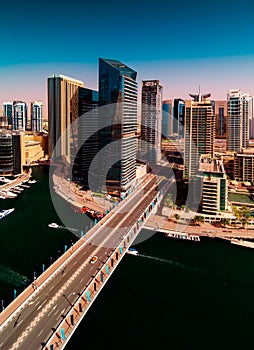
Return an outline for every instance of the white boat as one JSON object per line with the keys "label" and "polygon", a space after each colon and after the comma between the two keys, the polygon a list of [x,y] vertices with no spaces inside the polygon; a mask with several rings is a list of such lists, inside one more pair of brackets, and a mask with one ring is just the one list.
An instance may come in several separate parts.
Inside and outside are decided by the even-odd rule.
{"label": "white boat", "polygon": [[29,180],[28,183],[31,184],[38,182],[37,181],[33,179],[31,180]]}
{"label": "white boat", "polygon": [[52,224],[48,224],[48,227],[53,228],[58,228],[59,226],[59,225],[55,223],[50,223]]}
{"label": "white boat", "polygon": [[137,256],[139,255],[138,251],[134,248],[130,248],[125,252],[128,254],[134,255]]}
{"label": "white boat", "polygon": [[30,188],[30,186],[23,184],[19,185],[25,188]]}
{"label": "white boat", "polygon": [[12,213],[14,210],[14,208],[10,208],[12,209],[2,210],[0,210],[0,220]]}
{"label": "white boat", "polygon": [[5,192],[7,197],[8,198],[12,198],[17,197],[17,194],[16,194],[12,192],[7,190],[6,192],[3,188],[3,192]]}
{"label": "white boat", "polygon": [[7,183],[11,182],[11,180],[4,177],[0,177],[0,181],[5,182],[3,183]]}
{"label": "white boat", "polygon": [[165,236],[169,238],[174,238],[184,240],[189,240],[197,242],[201,241],[199,235],[185,233],[179,232],[173,232],[171,231],[165,234]]}

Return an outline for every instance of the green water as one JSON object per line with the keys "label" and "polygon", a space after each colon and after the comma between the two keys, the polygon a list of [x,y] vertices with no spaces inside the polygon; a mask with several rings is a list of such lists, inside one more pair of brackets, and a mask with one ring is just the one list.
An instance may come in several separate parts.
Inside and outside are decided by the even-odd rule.
{"label": "green water", "polygon": [[[5,306],[13,299],[13,290],[16,289],[18,293],[22,291],[25,285],[33,280],[35,270],[36,277],[42,272],[43,264],[47,267],[64,251],[65,244],[69,246],[77,239],[69,230],[58,230],[49,228],[47,224],[54,222],[61,223],[52,204],[48,184],[48,167],[41,167],[33,167],[33,176],[38,183],[32,184],[14,199],[0,200],[1,209],[15,208],[14,212],[0,221],[0,299],[4,301]],[[63,210],[69,210],[69,206],[62,202]]]}
{"label": "green water", "polygon": [[[254,251],[230,245],[221,241],[210,239],[204,239],[199,243],[178,241],[166,238],[161,234],[156,234],[151,238],[135,247],[142,253],[141,257],[127,255],[123,260],[83,320],[81,324],[67,346],[65,350],[82,350],[87,348],[104,349],[106,344],[115,344],[116,348],[123,348],[124,344],[136,349],[251,349],[253,344],[254,286]],[[147,231],[141,231],[144,236]]]}
{"label": "green water", "polygon": [[[144,349],[251,349],[253,345],[254,293],[254,250],[232,245],[221,240],[202,238],[200,243],[181,241],[166,238],[161,234],[157,234],[135,246],[142,256],[126,255],[90,309],[65,349],[70,350],[121,348]],[[1,205],[5,208],[15,207],[15,212],[0,222],[0,297],[6,304],[13,298],[13,287],[19,292],[23,289],[19,284],[24,277],[32,279],[34,270],[39,272],[43,263],[48,267],[51,255],[55,260],[59,250],[63,251],[64,244],[69,244],[76,237],[67,230],[54,230],[47,227],[48,223],[60,221],[51,203],[48,187],[48,168],[38,167],[33,169],[35,179],[39,181],[14,199],[0,201]],[[145,237],[149,234],[144,230],[140,233]],[[67,205],[63,210],[69,210]]]}

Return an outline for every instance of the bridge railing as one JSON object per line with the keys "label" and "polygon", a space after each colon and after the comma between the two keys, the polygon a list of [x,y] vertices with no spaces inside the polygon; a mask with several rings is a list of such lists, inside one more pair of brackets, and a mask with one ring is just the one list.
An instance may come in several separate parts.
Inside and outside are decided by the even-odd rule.
{"label": "bridge railing", "polygon": [[73,304],[50,338],[45,342],[46,350],[63,349],[67,343],[96,298],[119,263],[122,259],[128,249],[134,241],[140,231],[145,223],[149,218],[157,209],[157,207],[160,203],[163,196],[163,191],[160,191],[149,204],[144,212],[130,229],[112,254],[111,254],[95,276],[94,275],[89,283]]}

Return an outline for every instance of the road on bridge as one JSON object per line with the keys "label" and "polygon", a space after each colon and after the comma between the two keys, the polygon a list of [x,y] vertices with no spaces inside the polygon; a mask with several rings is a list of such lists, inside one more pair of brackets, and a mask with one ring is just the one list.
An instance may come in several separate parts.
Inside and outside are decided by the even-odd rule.
{"label": "road on bridge", "polygon": [[[29,299],[26,304],[8,324],[1,327],[0,334],[0,350],[36,350],[42,349],[73,304],[90,283],[93,277],[105,263],[108,258],[119,244],[123,237],[136,222],[158,192],[158,183],[155,175],[151,181],[144,185],[144,188],[138,189],[126,198],[120,205],[110,212],[109,218],[105,218],[96,225],[98,228],[92,236],[83,237],[84,242],[77,252],[71,252],[71,247],[69,251],[70,257],[53,277],[48,279],[44,284],[34,291],[34,294]],[[95,254],[99,259],[92,265],[90,260]],[[163,186],[164,179],[160,185]]]}

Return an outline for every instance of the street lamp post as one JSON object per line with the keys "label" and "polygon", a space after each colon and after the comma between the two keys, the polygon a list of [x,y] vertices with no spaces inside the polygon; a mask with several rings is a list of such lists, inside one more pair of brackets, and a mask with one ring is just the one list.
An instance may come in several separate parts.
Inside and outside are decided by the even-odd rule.
{"label": "street lamp post", "polygon": [[4,307],[4,300],[1,300],[2,312],[5,308]]}

